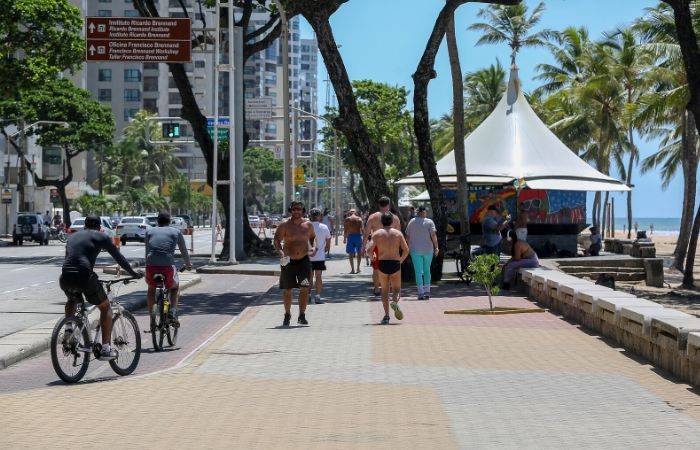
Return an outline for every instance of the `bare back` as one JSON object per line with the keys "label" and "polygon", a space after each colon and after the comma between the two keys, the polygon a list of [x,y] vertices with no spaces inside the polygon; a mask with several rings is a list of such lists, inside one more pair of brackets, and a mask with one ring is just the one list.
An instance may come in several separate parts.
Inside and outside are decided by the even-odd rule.
{"label": "bare back", "polygon": [[372,235],[372,247],[378,247],[378,260],[394,260],[403,262],[403,260],[408,256],[408,246],[401,232],[393,228],[386,227],[375,231]]}
{"label": "bare back", "polygon": [[309,254],[309,244],[313,245],[315,241],[315,233],[311,222],[305,220],[299,223],[295,223],[290,219],[279,225],[274,238],[276,242],[280,243],[285,255],[293,259],[301,259]]}
{"label": "bare back", "polygon": [[531,258],[535,253],[531,246],[527,242],[522,240],[519,240],[515,243],[512,254],[512,259],[515,260]]}

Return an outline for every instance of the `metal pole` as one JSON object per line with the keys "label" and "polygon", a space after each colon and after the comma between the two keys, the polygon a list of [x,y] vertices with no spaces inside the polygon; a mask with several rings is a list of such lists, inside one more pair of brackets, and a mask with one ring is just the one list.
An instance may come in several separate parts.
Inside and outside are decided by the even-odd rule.
{"label": "metal pole", "polygon": [[[297,111],[293,108],[291,108],[292,122],[292,127],[293,127],[290,138],[290,147],[291,158],[292,176],[295,176],[296,166],[296,162],[297,148],[296,150],[298,136],[297,133]],[[291,199],[297,200],[296,195],[293,191],[290,191]],[[303,200],[303,196],[298,199]],[[293,185],[293,189],[297,189]]]}
{"label": "metal pole", "polygon": [[292,200],[293,184],[293,179],[294,175],[293,170],[294,164],[291,152],[291,147],[289,115],[289,33],[286,12],[284,8],[279,0],[274,0],[280,12],[281,26],[282,67],[283,89],[282,93],[283,121],[284,157],[284,186],[283,211],[286,211]]}
{"label": "metal pole", "polygon": [[341,177],[340,173],[341,169],[341,163],[339,151],[337,141],[337,134],[335,130],[333,132],[333,142],[335,158],[335,197],[336,219],[336,230],[335,244],[338,245],[338,237],[340,228],[341,212],[341,200],[340,196],[341,188],[340,183]]}
{"label": "metal pole", "polygon": [[236,106],[235,97],[235,90],[236,88],[234,66],[234,13],[233,2],[229,0],[228,11],[228,41],[229,45],[228,50],[229,74],[229,191],[229,215],[228,219],[229,231],[229,264],[236,264],[236,236],[239,231],[236,226],[235,214],[236,200],[236,188],[235,184],[236,176],[236,144],[235,125],[234,118],[236,117],[235,110]]}
{"label": "metal pole", "polygon": [[218,107],[219,75],[220,27],[220,5],[218,1],[216,3],[216,16],[215,20],[216,24],[214,51],[214,62],[213,66],[214,70],[213,81],[213,116],[214,120],[213,135],[213,157],[212,168],[213,172],[212,195],[212,215],[211,222],[212,232],[211,263],[216,262],[216,258],[217,216],[217,195],[218,173],[218,126],[219,114]]}

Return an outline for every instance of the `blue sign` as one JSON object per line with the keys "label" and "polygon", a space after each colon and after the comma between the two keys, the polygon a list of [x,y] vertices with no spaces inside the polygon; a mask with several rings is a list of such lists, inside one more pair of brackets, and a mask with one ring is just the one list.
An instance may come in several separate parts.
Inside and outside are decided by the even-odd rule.
{"label": "blue sign", "polygon": [[[219,127],[218,130],[218,137],[220,141],[229,139],[229,128],[222,128],[230,126],[230,121],[228,117],[219,117],[218,122]],[[207,125],[209,134],[213,139],[214,121],[214,117],[207,117]]]}

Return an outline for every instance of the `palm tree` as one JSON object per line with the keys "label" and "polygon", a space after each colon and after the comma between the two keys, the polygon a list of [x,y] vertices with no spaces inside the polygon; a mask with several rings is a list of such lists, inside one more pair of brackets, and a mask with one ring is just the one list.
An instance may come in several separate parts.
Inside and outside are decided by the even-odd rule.
{"label": "palm tree", "polygon": [[[687,108],[690,98],[687,79],[677,38],[673,12],[667,4],[661,4],[654,8],[647,8],[644,17],[636,21],[632,27],[640,34],[644,43],[642,47],[652,53],[658,65],[649,74],[654,86],[653,91],[641,97],[634,111],[634,118],[641,126],[645,126],[650,137],[662,137],[661,148],[642,162],[642,172],[656,167],[661,167],[662,188],[666,188],[681,166],[684,184],[683,205],[679,235],[674,253],[675,258],[674,265],[680,271],[687,269],[685,261],[691,236],[691,226],[696,196],[696,184],[698,164],[698,141],[693,115]],[[700,20],[698,13],[693,6],[692,10],[695,20]]]}
{"label": "palm tree", "polygon": [[498,60],[495,65],[491,65],[487,68],[465,74],[464,88],[465,90],[465,103],[468,114],[465,118],[465,127],[469,132],[476,128],[493,111],[502,97],[506,89],[506,73]]}
{"label": "palm tree", "polygon": [[492,5],[479,11],[478,17],[485,18],[486,22],[472,24],[467,30],[481,31],[482,35],[476,45],[508,43],[512,51],[511,58],[511,65],[515,65],[515,59],[519,50],[524,47],[541,47],[546,46],[547,42],[557,34],[551,30],[545,29],[531,34],[531,30],[540,22],[545,3],[541,2],[535,8],[528,18],[527,13],[527,6],[523,3],[511,6],[497,5]]}

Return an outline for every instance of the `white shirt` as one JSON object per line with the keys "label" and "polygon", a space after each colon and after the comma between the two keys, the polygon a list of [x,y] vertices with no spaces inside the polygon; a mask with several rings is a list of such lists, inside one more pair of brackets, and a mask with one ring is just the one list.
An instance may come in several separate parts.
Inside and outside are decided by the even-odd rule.
{"label": "white shirt", "polygon": [[312,221],[312,226],[313,225],[316,236],[317,251],[315,256],[311,256],[310,259],[312,261],[324,261],[326,256],[326,240],[331,239],[331,234],[329,228],[325,225],[319,222]]}

